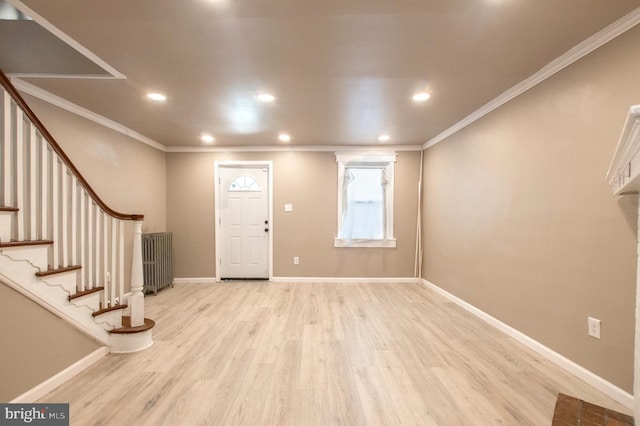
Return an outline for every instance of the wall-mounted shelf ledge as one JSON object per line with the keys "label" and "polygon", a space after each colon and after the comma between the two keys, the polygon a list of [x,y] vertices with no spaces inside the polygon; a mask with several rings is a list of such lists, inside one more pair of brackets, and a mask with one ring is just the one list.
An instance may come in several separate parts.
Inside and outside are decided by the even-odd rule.
{"label": "wall-mounted shelf ledge", "polygon": [[630,107],[628,116],[624,126],[610,166],[607,175],[607,180],[612,187],[614,195],[619,195],[640,192],[640,105],[635,105]]}

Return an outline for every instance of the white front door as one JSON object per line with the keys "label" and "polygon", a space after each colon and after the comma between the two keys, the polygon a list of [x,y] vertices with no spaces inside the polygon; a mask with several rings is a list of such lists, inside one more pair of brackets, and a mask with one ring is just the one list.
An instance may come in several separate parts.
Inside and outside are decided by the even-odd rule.
{"label": "white front door", "polygon": [[220,279],[236,278],[269,279],[269,236],[270,232],[269,213],[269,167],[262,165],[219,165],[218,189],[219,235],[220,250],[219,255]]}

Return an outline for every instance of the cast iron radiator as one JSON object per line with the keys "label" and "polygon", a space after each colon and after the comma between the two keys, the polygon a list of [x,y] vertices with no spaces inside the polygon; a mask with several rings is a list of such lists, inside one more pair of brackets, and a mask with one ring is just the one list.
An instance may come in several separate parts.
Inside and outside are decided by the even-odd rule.
{"label": "cast iron radiator", "polygon": [[173,286],[174,270],[173,265],[172,242],[172,233],[142,233],[142,246],[144,285],[144,293],[153,291],[157,295],[157,291],[168,286]]}

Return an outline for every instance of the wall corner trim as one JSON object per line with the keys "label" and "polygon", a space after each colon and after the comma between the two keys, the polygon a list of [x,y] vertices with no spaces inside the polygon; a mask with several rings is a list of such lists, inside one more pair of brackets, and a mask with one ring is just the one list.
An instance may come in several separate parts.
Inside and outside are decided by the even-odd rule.
{"label": "wall corner trim", "polygon": [[446,139],[501,106],[542,82],[605,44],[640,23],[640,7],[639,7],[597,33],[581,42],[565,53],[548,64],[528,78],[515,85],[458,122],[423,144],[423,149],[427,149]]}
{"label": "wall corner trim", "polygon": [[109,353],[109,348],[105,346],[97,349],[83,358],[43,382],[12,400],[11,403],[33,403],[66,382],[92,365],[104,357]]}
{"label": "wall corner trim", "polygon": [[423,285],[439,294],[468,312],[472,314],[521,343],[538,354],[597,389],[628,408],[633,410],[634,404],[634,396],[592,372],[528,336],[495,318],[425,279],[422,280]]}

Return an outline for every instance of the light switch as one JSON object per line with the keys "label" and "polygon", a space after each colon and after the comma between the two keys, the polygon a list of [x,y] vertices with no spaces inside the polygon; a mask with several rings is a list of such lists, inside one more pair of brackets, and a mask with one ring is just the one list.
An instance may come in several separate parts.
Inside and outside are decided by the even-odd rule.
{"label": "light switch", "polygon": [[284,208],[285,212],[292,212],[293,210],[293,205],[291,204],[285,204]]}

